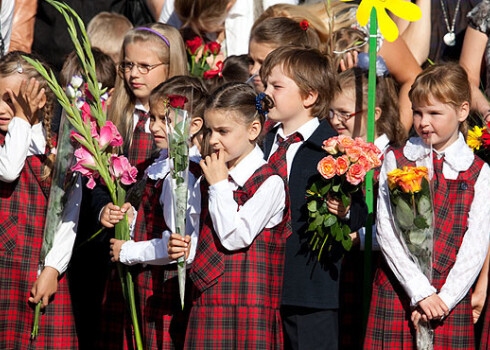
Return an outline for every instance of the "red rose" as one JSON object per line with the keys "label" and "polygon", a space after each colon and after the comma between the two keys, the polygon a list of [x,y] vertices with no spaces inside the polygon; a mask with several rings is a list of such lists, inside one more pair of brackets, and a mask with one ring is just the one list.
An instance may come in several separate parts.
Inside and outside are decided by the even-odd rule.
{"label": "red rose", "polygon": [[189,100],[184,96],[178,95],[168,95],[167,97],[169,101],[170,106],[173,108],[179,108],[183,109],[184,108],[184,104]]}
{"label": "red rose", "polygon": [[206,52],[206,49],[209,49],[210,53],[214,55],[218,55],[221,50],[221,46],[218,42],[214,41],[209,43],[205,46],[204,52]]}
{"label": "red rose", "polygon": [[192,40],[188,40],[186,41],[186,45],[188,50],[191,55],[195,55],[198,49],[202,46],[203,42],[202,38],[201,38],[197,36]]}
{"label": "red rose", "polygon": [[215,70],[209,70],[204,72],[203,77],[206,79],[210,79],[216,76],[221,76],[222,69],[223,65],[223,62],[222,61],[218,61],[215,65],[219,68]]}
{"label": "red rose", "polygon": [[484,127],[482,131],[482,135],[481,138],[484,145],[484,146],[488,147],[490,144],[490,133],[488,131],[488,127]]}

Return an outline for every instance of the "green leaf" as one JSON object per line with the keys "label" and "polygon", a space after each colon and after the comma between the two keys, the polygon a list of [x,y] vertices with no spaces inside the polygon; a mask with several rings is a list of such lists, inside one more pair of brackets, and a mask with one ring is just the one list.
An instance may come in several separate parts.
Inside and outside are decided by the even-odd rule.
{"label": "green leaf", "polygon": [[346,251],[350,251],[352,247],[353,244],[351,238],[350,240],[350,236],[348,239],[343,239],[342,241],[342,245]]}
{"label": "green leaf", "polygon": [[347,194],[342,193],[341,195],[341,199],[344,206],[346,209],[350,204],[350,200],[349,196],[345,195]]}
{"label": "green leaf", "polygon": [[307,207],[310,212],[314,212],[318,211],[317,202],[316,200],[314,200],[310,201],[307,205]]}
{"label": "green leaf", "polygon": [[427,224],[425,217],[421,215],[419,215],[414,219],[414,223],[417,228],[419,229],[423,229],[431,227]]}
{"label": "green leaf", "polygon": [[311,185],[310,190],[310,191],[314,193],[318,193],[318,189],[317,182],[315,182]]}
{"label": "green leaf", "polygon": [[332,214],[328,214],[323,222],[323,223],[325,227],[329,227],[337,223],[337,218],[336,216]]}
{"label": "green leaf", "polygon": [[321,196],[325,196],[330,190],[332,186],[331,182],[328,182],[326,185],[321,188],[320,192]]}
{"label": "green leaf", "polygon": [[333,192],[338,193],[340,189],[341,183],[336,183],[338,184],[333,184],[332,187]]}

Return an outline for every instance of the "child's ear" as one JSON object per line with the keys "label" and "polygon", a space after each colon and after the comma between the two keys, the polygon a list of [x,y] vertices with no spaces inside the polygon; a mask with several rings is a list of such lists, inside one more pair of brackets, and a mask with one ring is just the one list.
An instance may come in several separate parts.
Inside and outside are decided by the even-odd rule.
{"label": "child's ear", "polygon": [[249,140],[251,141],[255,141],[260,135],[262,128],[261,122],[258,120],[254,120],[251,124],[249,130]]}
{"label": "child's ear", "polygon": [[42,96],[40,101],[38,105],[38,110],[42,109],[45,105],[47,101],[47,98],[45,92]]}
{"label": "child's ear", "polygon": [[467,118],[469,114],[470,110],[470,107],[469,102],[465,101],[466,102],[463,102],[458,111],[458,121],[460,122],[464,122]]}
{"label": "child's ear", "polygon": [[306,96],[307,97],[303,98],[303,105],[305,109],[312,107],[314,105],[318,98],[318,92],[316,91],[309,91]]}
{"label": "child's ear", "polygon": [[379,121],[377,120],[381,117],[382,111],[380,107],[375,107],[375,121]]}
{"label": "child's ear", "polygon": [[204,122],[202,117],[198,117],[194,116],[191,121],[190,130],[190,134],[193,135],[197,134],[201,129],[203,126]]}

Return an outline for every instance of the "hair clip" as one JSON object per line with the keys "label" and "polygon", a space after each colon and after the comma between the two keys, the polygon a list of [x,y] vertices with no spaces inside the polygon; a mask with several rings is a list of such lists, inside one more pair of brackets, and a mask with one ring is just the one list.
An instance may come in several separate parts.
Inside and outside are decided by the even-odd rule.
{"label": "hair clip", "polygon": [[274,107],[274,103],[270,96],[267,95],[263,92],[256,96],[256,108],[257,112],[265,117],[266,117],[270,109]]}
{"label": "hair clip", "polygon": [[16,70],[19,74],[21,74],[25,71],[24,70],[20,61],[17,61],[17,65]]}
{"label": "hair clip", "polygon": [[309,25],[308,21],[306,20],[304,20],[300,22],[301,29],[302,28],[305,32],[308,29]]}

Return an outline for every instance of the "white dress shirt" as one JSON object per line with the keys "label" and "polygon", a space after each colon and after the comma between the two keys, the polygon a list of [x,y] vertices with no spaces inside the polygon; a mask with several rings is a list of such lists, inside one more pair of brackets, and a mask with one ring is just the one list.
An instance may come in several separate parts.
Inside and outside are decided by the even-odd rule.
{"label": "white dress shirt", "polygon": [[[225,21],[225,40],[224,47],[226,47],[225,56],[247,54],[248,50],[250,33],[252,27],[254,23],[254,0],[237,0],[229,11]],[[174,6],[175,0],[166,0],[163,7],[158,20],[160,22],[169,24],[179,29],[183,25],[174,11]],[[279,3],[297,4],[299,0],[263,0],[263,6],[264,10],[273,5]]]}
{"label": "white dress shirt", "polygon": [[[286,153],[287,173],[289,179],[291,168],[292,163],[297,152],[301,146],[314,132],[320,124],[318,118],[314,118],[304,124],[299,128],[295,131],[302,135],[303,141],[296,142],[290,145]],[[281,124],[278,129],[276,134],[275,141],[272,146],[269,155],[268,159],[278,150],[279,142],[277,136],[280,136],[284,139],[288,138],[291,134],[289,135],[285,135]]]}
{"label": "white dress shirt", "polygon": [[[133,115],[133,130],[135,129],[139,121],[139,113],[141,112],[148,113],[148,112],[141,102],[138,100],[137,100],[135,105],[135,109]],[[148,118],[145,124],[144,131],[145,129],[145,133],[151,133],[150,128],[149,130],[150,118]]]}
{"label": "white dress shirt", "polygon": [[[455,263],[448,275],[445,283],[439,292],[439,296],[451,311],[467,293],[480,271],[486,256],[490,239],[490,208],[487,197],[490,192],[490,169],[488,165],[484,164],[474,187],[475,194],[468,216],[468,228],[465,234],[458,252]],[[398,280],[404,288],[411,301],[411,305],[415,306],[418,302],[436,292],[436,290],[407,254],[400,239],[394,230],[389,201],[389,192],[387,182],[387,173],[396,168],[396,160],[392,152],[388,152],[385,157],[380,176],[377,218],[377,236],[379,244],[388,264]],[[466,171],[471,165],[474,159],[474,154],[466,144],[463,136],[461,133],[458,139],[438,156],[444,155],[443,172],[444,177],[449,180],[457,179],[459,172]],[[412,138],[407,143],[403,151],[406,158],[416,162],[416,166],[427,166],[432,160],[425,155],[430,154],[430,149],[418,138]]]}
{"label": "white dress shirt", "polygon": [[[168,256],[167,245],[171,232],[169,231],[164,231],[161,238],[157,238],[146,241],[129,241],[124,243],[121,248],[120,255],[120,262],[129,265],[139,264],[162,265],[173,263]],[[146,169],[146,176],[153,180],[163,180],[162,191],[159,201],[163,209],[163,214],[167,226],[175,233],[174,212],[172,202],[172,193],[171,184],[167,175],[170,171],[168,160],[168,154],[167,150],[162,150],[158,159],[150,166]],[[199,226],[200,206],[200,194],[199,183],[192,173],[189,172],[188,184],[189,188],[188,197],[188,210],[186,224],[186,234],[191,235],[191,252],[196,250]],[[189,160],[198,163],[201,157],[196,146],[189,148]],[[191,263],[195,254],[187,260],[187,263]],[[136,222],[137,212],[133,221]],[[199,205],[195,205],[197,200]]]}
{"label": "white dress shirt", "polygon": [[[46,146],[45,132],[41,122],[32,126],[26,121],[18,117],[14,117],[8,127],[4,146],[0,147],[0,179],[5,182],[13,182],[19,177],[24,166],[27,157],[34,155],[44,154]],[[45,266],[49,266],[55,268],[61,274],[65,271],[71,258],[73,246],[75,241],[82,194],[82,184],[79,176],[76,183],[69,197],[63,213],[62,221],[56,231],[52,248],[48,253],[45,259]]]}

